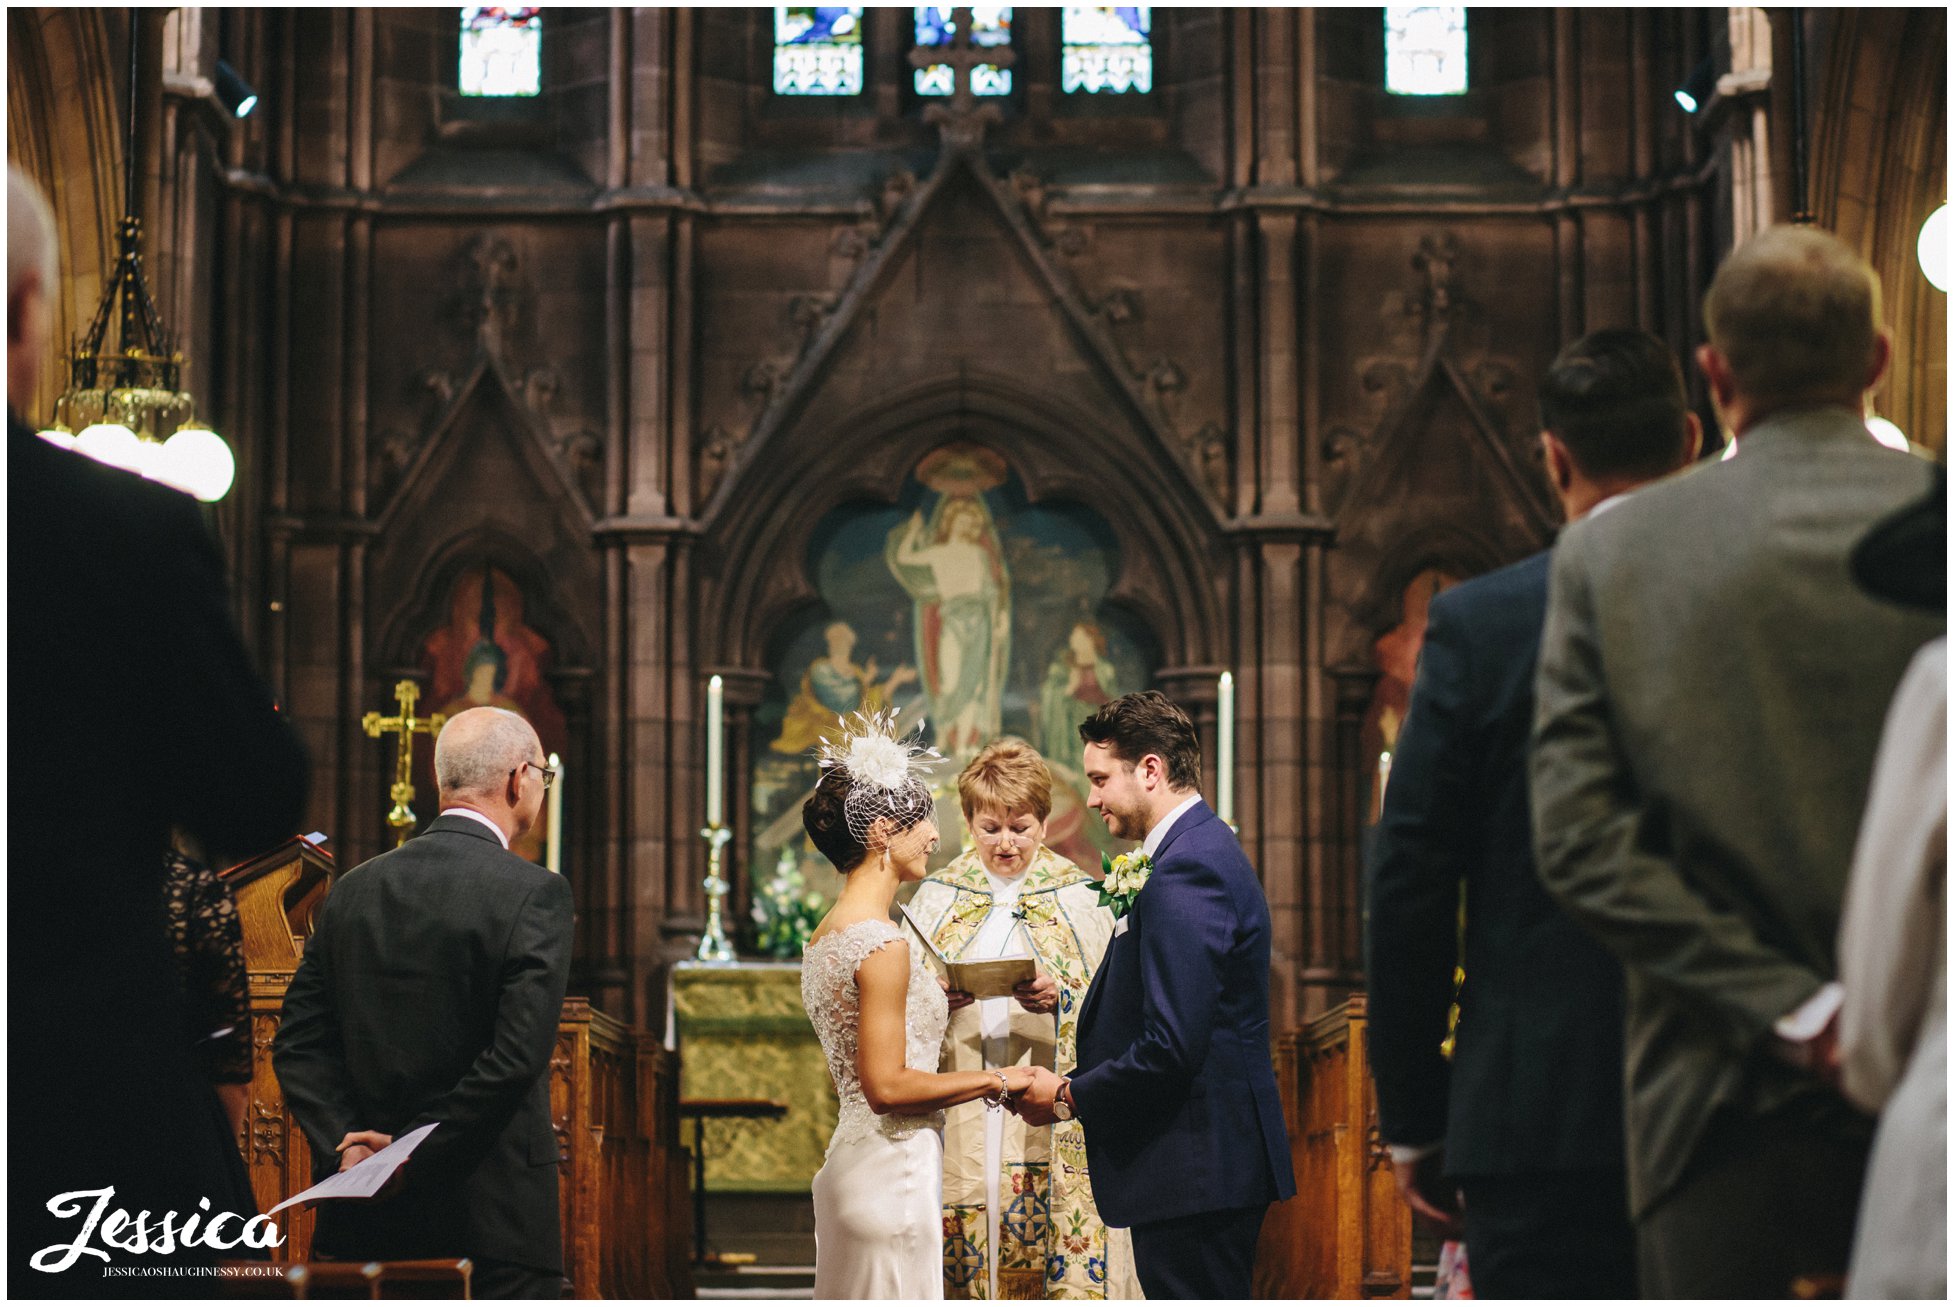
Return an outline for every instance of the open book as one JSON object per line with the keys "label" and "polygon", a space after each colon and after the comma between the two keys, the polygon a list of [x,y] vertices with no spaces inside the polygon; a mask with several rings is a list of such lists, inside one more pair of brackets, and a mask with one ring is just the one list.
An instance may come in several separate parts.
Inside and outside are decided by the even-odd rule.
{"label": "open book", "polygon": [[1015,955],[977,961],[953,962],[943,957],[905,905],[901,909],[905,923],[920,942],[933,970],[948,981],[951,988],[966,992],[977,998],[995,998],[1010,997],[1016,985],[1032,981],[1037,975],[1036,959],[1028,955]]}

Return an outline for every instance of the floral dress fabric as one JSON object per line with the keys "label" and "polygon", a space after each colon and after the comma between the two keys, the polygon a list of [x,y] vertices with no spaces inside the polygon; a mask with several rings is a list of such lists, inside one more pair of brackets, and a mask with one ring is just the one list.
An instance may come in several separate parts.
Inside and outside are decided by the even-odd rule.
{"label": "floral dress fabric", "polygon": [[186,1036],[210,1082],[225,1084],[246,1084],[252,1079],[252,1055],[247,978],[241,926],[230,891],[216,872],[181,854],[172,851],[165,856],[165,907],[172,948],[185,996]]}

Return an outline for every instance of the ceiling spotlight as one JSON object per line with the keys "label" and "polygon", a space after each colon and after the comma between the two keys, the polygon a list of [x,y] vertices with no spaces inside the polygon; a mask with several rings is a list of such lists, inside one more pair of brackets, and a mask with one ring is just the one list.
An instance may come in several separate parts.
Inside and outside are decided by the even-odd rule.
{"label": "ceiling spotlight", "polygon": [[259,94],[225,61],[219,60],[216,66],[215,83],[216,93],[222,105],[238,119],[246,118],[258,104]]}
{"label": "ceiling spotlight", "polygon": [[1685,112],[1696,114],[1714,91],[1714,71],[1711,59],[1706,56],[1698,62],[1682,86],[1674,91],[1674,98]]}

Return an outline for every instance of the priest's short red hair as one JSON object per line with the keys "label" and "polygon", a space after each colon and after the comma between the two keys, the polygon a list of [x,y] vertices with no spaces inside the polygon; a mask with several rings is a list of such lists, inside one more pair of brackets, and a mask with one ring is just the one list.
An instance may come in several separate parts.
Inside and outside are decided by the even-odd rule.
{"label": "priest's short red hair", "polygon": [[966,823],[981,809],[994,809],[1004,813],[1029,812],[1042,822],[1051,812],[1052,777],[1046,762],[1038,752],[1023,740],[1005,736],[982,749],[958,777],[958,791]]}

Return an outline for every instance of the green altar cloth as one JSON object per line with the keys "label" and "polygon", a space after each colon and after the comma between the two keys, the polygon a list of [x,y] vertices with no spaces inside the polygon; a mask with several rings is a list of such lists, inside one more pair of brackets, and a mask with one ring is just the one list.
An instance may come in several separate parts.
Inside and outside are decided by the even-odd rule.
{"label": "green altar cloth", "polygon": [[681,964],[674,965],[669,990],[668,1037],[681,1055],[680,1094],[682,1098],[774,1098],[790,1105],[786,1117],[772,1121],[710,1120],[705,1123],[706,1176],[709,1193],[806,1193],[823,1162],[839,1109],[822,1048],[803,1008],[798,963]]}

